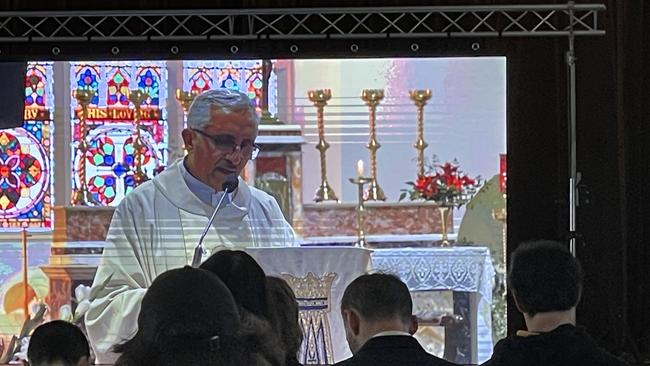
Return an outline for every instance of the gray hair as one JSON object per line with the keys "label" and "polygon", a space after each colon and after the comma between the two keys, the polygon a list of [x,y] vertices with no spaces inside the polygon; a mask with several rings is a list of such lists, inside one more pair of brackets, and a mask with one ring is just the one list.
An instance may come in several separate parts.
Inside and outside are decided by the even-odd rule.
{"label": "gray hair", "polygon": [[209,123],[211,107],[214,106],[224,114],[235,113],[248,113],[250,117],[256,124],[259,123],[259,118],[250,98],[245,94],[238,91],[224,88],[209,90],[197,96],[192,103],[189,109],[187,119],[188,128],[201,129]]}

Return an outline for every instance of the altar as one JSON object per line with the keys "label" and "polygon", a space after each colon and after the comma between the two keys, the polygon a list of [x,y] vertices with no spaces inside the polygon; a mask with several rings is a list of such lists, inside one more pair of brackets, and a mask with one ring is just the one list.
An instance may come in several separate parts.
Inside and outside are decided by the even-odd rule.
{"label": "altar", "polygon": [[[494,271],[488,247],[435,247],[439,234],[426,235],[385,235],[368,237],[371,249],[352,247],[353,238],[348,236],[331,236],[328,244],[325,236],[304,239],[299,248],[250,248],[246,251],[257,260],[268,275],[278,276],[288,281],[298,298],[305,341],[301,349],[301,360],[305,365],[334,363],[350,356],[340,313],[340,300],[345,287],[357,276],[370,271],[388,272],[399,276],[409,288],[414,299],[414,313],[424,325],[432,318],[431,294],[451,291],[453,300],[451,314],[437,313],[433,317],[455,316],[455,323],[444,327],[444,358],[460,364],[479,364],[490,357],[493,345],[491,309]],[[42,268],[50,277],[50,293],[47,299],[54,315],[58,317],[58,309],[73,296],[76,284],[90,284],[100,258],[102,241],[68,243],[66,250],[55,249],[49,264]],[[426,303],[417,300],[427,298]],[[437,322],[436,326],[446,326]]]}
{"label": "altar", "polygon": [[[444,334],[438,355],[459,364],[479,363],[490,357],[493,345],[491,310],[494,270],[488,247],[441,246],[441,221],[428,219],[426,223],[403,225],[398,218],[416,210],[433,211],[431,203],[403,203],[395,204],[370,202],[367,206],[371,215],[376,210],[383,210],[375,214],[384,220],[376,225],[370,220],[367,249],[353,247],[356,237],[340,227],[321,228],[310,233],[322,235],[302,237],[300,248],[253,248],[247,249],[269,275],[280,276],[289,282],[298,297],[305,340],[301,352],[301,361],[305,364],[325,364],[337,362],[350,356],[339,309],[340,299],[345,288],[354,278],[368,271],[393,272],[407,284],[414,298],[414,313],[425,327],[438,329]],[[59,317],[59,307],[68,303],[77,284],[90,285],[103,250],[103,240],[113,212],[112,208],[83,208],[67,207],[57,209],[59,228],[52,248],[49,263],[41,267],[50,279],[50,292],[46,300],[54,317]],[[350,205],[329,203],[321,206],[309,205],[297,206],[303,213],[302,220],[311,216],[310,210],[332,217],[338,213],[350,211]],[[450,292],[451,304],[447,311],[435,312],[436,294]],[[457,233],[453,232],[446,236],[453,244],[457,239]],[[453,318],[452,324],[441,324],[444,317]]]}
{"label": "altar", "polygon": [[[459,319],[458,323],[445,339],[445,359],[462,364],[478,364],[489,359],[492,349],[491,305],[494,271],[488,247],[473,247],[365,249],[346,246],[327,247],[322,245],[297,248],[252,248],[246,249],[260,264],[267,274],[285,278],[296,294],[300,308],[300,320],[304,333],[304,339],[299,359],[304,364],[327,364],[344,360],[351,355],[346,341],[340,310],[340,302],[344,289],[353,279],[367,271],[393,273],[402,279],[412,292],[453,291],[453,308]],[[427,309],[416,309],[413,313],[420,319],[426,318]]]}
{"label": "altar", "polygon": [[250,248],[246,250],[262,267],[267,275],[280,277],[286,280],[293,289],[299,304],[300,313],[299,320],[303,330],[304,338],[298,361],[305,365],[313,365],[332,364],[350,357],[351,353],[347,344],[340,308],[340,304],[343,293],[349,283],[370,269],[371,261],[371,250],[351,247],[314,247],[312,248]]}

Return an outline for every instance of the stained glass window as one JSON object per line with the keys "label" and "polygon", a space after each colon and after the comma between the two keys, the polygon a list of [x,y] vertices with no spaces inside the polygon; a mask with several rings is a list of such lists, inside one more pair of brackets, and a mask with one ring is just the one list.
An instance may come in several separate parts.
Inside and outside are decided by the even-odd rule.
{"label": "stained glass window", "polygon": [[[260,105],[263,87],[262,68],[262,60],[236,60],[234,61],[184,61],[183,74],[183,89],[187,91],[200,92],[212,89],[223,88],[235,89],[247,93],[256,107],[259,113],[261,113]],[[269,80],[269,111],[273,114],[277,114],[277,78],[275,73],[271,73]]]}
{"label": "stained glass window", "polygon": [[54,105],[53,90],[53,76],[52,63],[36,62],[28,62],[25,79],[25,109],[23,127],[12,129],[0,130],[0,224],[2,228],[17,227],[32,227],[51,228],[51,218],[52,193],[51,188],[53,166],[52,161],[52,138],[51,134]]}
{"label": "stained glass window", "polygon": [[[95,201],[102,205],[116,206],[126,194],[135,188],[134,171],[135,167],[133,141],[134,129],[133,121],[134,107],[128,98],[129,90],[138,89],[145,91],[149,96],[141,105],[141,134],[144,144],[141,151],[143,170],[150,178],[168,163],[168,131],[166,111],[167,87],[167,72],[165,62],[114,62],[70,63],[71,74],[91,75],[89,81],[80,77],[71,78],[71,88],[86,87],[97,91],[88,109],[87,132],[87,141],[85,181]],[[78,169],[81,155],[78,149],[81,136],[79,117],[81,108],[76,99],[72,98],[71,107],[73,117],[72,122],[73,189],[79,188],[83,173]]]}
{"label": "stained glass window", "polygon": [[209,90],[213,82],[212,70],[204,67],[196,67],[186,71],[186,73],[191,79],[186,83],[190,85],[189,90],[194,93],[199,94],[207,90]]}
{"label": "stained glass window", "polygon": [[107,86],[107,105],[112,106],[118,106],[129,107],[129,102],[128,98],[129,90],[129,80],[128,73],[125,67],[112,67],[109,71],[107,77],[108,77]]}
{"label": "stained glass window", "polygon": [[150,106],[159,106],[160,71],[160,67],[141,67],[143,66],[137,68],[137,82],[138,88],[145,91],[150,97],[145,101],[145,105]]}
{"label": "stained glass window", "polygon": [[74,70],[71,70],[71,74],[75,76],[70,78],[73,85],[72,90],[79,88],[85,88],[90,89],[95,91],[95,94],[90,103],[92,105],[99,105],[99,97],[98,93],[100,76],[99,65],[95,64],[78,64],[80,65],[75,65]]}

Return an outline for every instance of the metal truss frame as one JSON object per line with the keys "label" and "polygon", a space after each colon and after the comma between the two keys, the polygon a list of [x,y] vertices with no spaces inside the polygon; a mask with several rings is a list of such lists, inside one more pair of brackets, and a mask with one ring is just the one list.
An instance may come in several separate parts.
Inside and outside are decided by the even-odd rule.
{"label": "metal truss frame", "polygon": [[0,43],[11,42],[57,43],[106,41],[111,42],[158,41],[254,40],[273,39],[291,40],[408,38],[413,39],[444,37],[532,37],[600,35],[605,34],[598,20],[599,12],[606,10],[603,4],[569,4],[556,5],[425,6],[417,7],[257,9],[237,10],[206,10],[94,11],[32,12],[0,12]]}

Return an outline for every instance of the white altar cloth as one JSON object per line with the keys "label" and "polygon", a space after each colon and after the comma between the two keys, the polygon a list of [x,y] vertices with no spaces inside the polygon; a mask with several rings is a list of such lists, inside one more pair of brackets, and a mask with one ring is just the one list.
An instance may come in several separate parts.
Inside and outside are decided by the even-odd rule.
{"label": "white altar cloth", "polygon": [[[301,309],[301,321],[305,335],[300,361],[304,364],[326,364],[338,362],[351,356],[346,337],[340,310],[340,303],[344,290],[350,282],[370,269],[371,251],[366,249],[351,247],[310,247],[304,248],[288,247],[286,248],[251,248],[245,249],[260,265],[268,275],[281,277],[288,281],[296,293]],[[327,318],[322,324],[330,329],[324,329],[318,324],[318,313]],[[305,288],[308,283],[312,289]]]}
{"label": "white altar cloth", "polygon": [[[494,271],[489,250],[485,247],[414,248],[368,249],[338,246],[332,247],[318,246],[314,247],[264,248],[247,248],[247,252],[252,255],[268,275],[274,275],[288,279],[297,296],[301,309],[301,320],[306,339],[301,354],[303,364],[323,364],[337,362],[350,356],[340,312],[340,301],[346,286],[358,276],[369,271],[394,273],[404,281],[411,291],[424,291],[447,290],[469,294],[470,339],[468,362],[479,364],[488,359],[492,352],[491,306]],[[323,324],[327,329],[318,328],[318,324],[307,324],[315,319],[314,312],[326,314],[327,321]],[[311,290],[321,291],[328,288],[322,297]]]}
{"label": "white altar cloth", "polygon": [[470,312],[472,316],[471,331],[472,340],[471,349],[471,362],[480,364],[490,358],[492,351],[491,305],[492,301],[492,289],[495,272],[492,264],[490,252],[487,247],[437,247],[433,248],[405,248],[375,249],[372,255],[372,262],[373,270],[396,274],[405,282],[411,291],[442,290],[447,290],[470,293]]}

